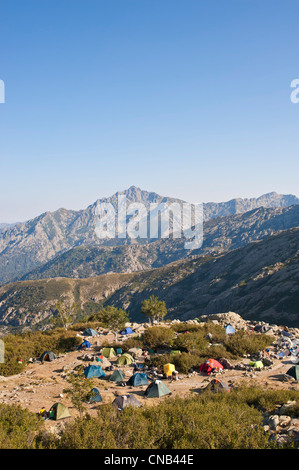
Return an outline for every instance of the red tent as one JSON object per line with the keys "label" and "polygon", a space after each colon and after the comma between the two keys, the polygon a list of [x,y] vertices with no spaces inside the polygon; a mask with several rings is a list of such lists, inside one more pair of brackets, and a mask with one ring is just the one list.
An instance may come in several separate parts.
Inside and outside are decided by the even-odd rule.
{"label": "red tent", "polygon": [[223,367],[219,362],[214,359],[209,359],[202,364],[201,365],[199,368],[199,372],[203,372],[207,374],[208,376],[214,370],[218,370],[223,369]]}

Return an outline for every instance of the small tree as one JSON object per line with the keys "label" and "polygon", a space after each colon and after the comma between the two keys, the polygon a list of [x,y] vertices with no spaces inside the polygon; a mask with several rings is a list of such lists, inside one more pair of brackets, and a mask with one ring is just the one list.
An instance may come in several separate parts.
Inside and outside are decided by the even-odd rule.
{"label": "small tree", "polygon": [[144,300],[141,305],[141,312],[146,315],[149,319],[161,321],[166,315],[167,314],[167,310],[166,305],[164,301],[160,301],[156,296],[152,295],[149,299]]}
{"label": "small tree", "polygon": [[97,315],[97,316],[104,327],[108,328],[114,333],[115,337],[115,343],[117,340],[117,332],[122,329],[123,329],[125,325],[129,320],[128,314],[125,310],[121,309],[112,306],[108,306],[101,310]]}
{"label": "small tree", "polygon": [[64,300],[60,299],[55,306],[56,310],[56,314],[52,317],[52,323],[56,326],[62,326],[65,330],[76,321],[80,311],[80,305],[73,303],[72,304]]}
{"label": "small tree", "polygon": [[81,419],[82,419],[84,410],[86,409],[85,402],[86,398],[90,392],[93,386],[92,380],[85,378],[82,368],[76,373],[71,373],[67,376],[66,381],[70,384],[70,388],[64,389],[63,392],[70,396],[71,401],[73,405],[79,413]]}

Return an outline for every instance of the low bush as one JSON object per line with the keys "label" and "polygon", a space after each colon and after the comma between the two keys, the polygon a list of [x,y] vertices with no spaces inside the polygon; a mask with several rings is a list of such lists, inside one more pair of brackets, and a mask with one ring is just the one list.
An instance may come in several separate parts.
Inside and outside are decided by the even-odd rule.
{"label": "low bush", "polygon": [[241,356],[244,354],[253,354],[266,348],[272,344],[275,338],[269,335],[263,334],[255,335],[257,334],[250,334],[246,331],[241,330],[232,335],[229,336],[224,343],[226,350],[234,356],[237,357]]}
{"label": "low bush", "polygon": [[80,344],[83,340],[76,336],[75,336],[73,331],[67,331],[61,328],[50,330],[43,332],[32,332],[15,335],[10,335],[1,338],[3,339],[5,348],[5,362],[0,364],[0,375],[7,376],[17,374],[23,371],[27,363],[30,358],[39,358],[45,350],[51,350],[56,354],[69,351]]}
{"label": "low bush", "polygon": [[25,409],[22,409],[20,405],[12,405],[0,404],[0,449],[31,449],[36,448],[36,434],[38,430],[40,433],[43,426],[43,423],[39,421],[36,415]]}
{"label": "low bush", "polygon": [[154,327],[149,328],[144,332],[143,337],[143,342],[144,346],[153,349],[168,347],[172,347],[173,342],[175,335],[174,331],[172,329],[165,327],[154,326]]}

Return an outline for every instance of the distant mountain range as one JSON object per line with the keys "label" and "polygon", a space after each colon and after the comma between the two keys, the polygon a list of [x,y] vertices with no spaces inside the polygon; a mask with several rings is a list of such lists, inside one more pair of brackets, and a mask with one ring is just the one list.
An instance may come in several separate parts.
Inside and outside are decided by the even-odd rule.
{"label": "distant mountain range", "polygon": [[148,209],[152,203],[185,203],[179,199],[169,198],[132,187],[127,190],[97,201],[84,210],[76,211],[61,209],[54,212],[47,212],[27,222],[4,227],[0,231],[0,328],[46,328],[54,311],[57,300],[62,297],[78,302],[85,313],[92,313],[102,306],[111,304],[127,309],[134,320],[141,321],[140,306],[143,299],[154,294],[165,301],[171,318],[189,319],[201,315],[234,310],[245,318],[251,318],[283,323],[294,326],[298,325],[299,281],[298,263],[299,243],[299,200],[296,196],[271,193],[253,199],[236,199],[222,203],[203,203],[203,244],[200,249],[192,250],[185,249],[183,238],[136,239],[132,238],[99,239],[95,232],[98,221],[97,208],[100,203],[112,203],[117,215],[119,195],[126,196],[127,203],[143,203]]}
{"label": "distant mountain range", "polygon": [[206,314],[234,311],[246,319],[262,320],[292,326],[298,325],[299,317],[298,307],[299,301],[299,228],[283,231],[258,242],[249,243],[241,248],[215,255],[204,256],[189,260],[181,260],[156,269],[131,273],[112,273],[83,279],[58,278],[43,280],[17,282],[4,285],[0,289],[0,329],[40,328],[47,327],[55,309],[56,301],[62,297],[68,298],[70,302],[77,302],[87,315],[99,310],[104,305],[112,305],[127,309],[131,318],[136,321],[144,320],[140,310],[141,301],[153,294],[164,300],[168,309],[168,318],[176,318],[184,320]]}
{"label": "distant mountain range", "polygon": [[[299,199],[292,195],[280,195],[274,192],[256,198],[246,199],[234,199],[228,202],[203,204],[203,215],[205,223],[204,232],[205,239],[201,253],[185,250],[182,246],[183,239],[169,240],[161,239],[157,240],[115,239],[99,239],[94,231],[98,221],[97,208],[101,203],[111,203],[117,212],[118,195],[125,195],[128,204],[142,202],[147,208],[153,203],[175,203],[184,204],[181,200],[162,196],[132,186],[128,190],[117,193],[110,197],[98,200],[83,210],[77,211],[62,209],[52,212],[47,212],[27,222],[4,227],[0,231],[0,284],[20,279],[33,279],[58,275],[76,277],[99,274],[112,271],[121,272],[128,272],[162,266],[177,259],[209,252],[217,252],[238,247],[252,240],[256,240],[288,228],[298,226],[298,212],[288,210],[289,206],[299,205]],[[260,208],[273,209],[268,212],[254,213],[244,222],[238,215],[257,210]],[[85,259],[90,259],[89,266]],[[228,216],[238,216],[235,219]],[[102,250],[96,249],[102,246]]]}

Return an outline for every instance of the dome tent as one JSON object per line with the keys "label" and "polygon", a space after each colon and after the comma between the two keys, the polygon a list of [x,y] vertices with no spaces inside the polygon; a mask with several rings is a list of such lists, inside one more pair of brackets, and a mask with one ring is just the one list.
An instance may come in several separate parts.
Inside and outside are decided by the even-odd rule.
{"label": "dome tent", "polygon": [[106,375],[100,366],[92,365],[90,365],[84,369],[84,374],[86,378],[97,377],[99,378]]}
{"label": "dome tent", "polygon": [[103,401],[100,393],[98,389],[94,387],[88,395],[88,399],[89,403],[97,402],[101,402]]}
{"label": "dome tent", "polygon": [[250,360],[249,365],[258,369],[262,369],[264,366],[262,361],[251,361]]}
{"label": "dome tent", "polygon": [[149,384],[149,385],[145,391],[144,395],[148,398],[160,397],[169,394],[171,394],[171,392],[168,388],[162,381],[158,380],[157,380],[153,382]]}
{"label": "dome tent", "polygon": [[293,366],[285,373],[288,375],[294,378],[296,379],[294,380],[299,380],[299,366],[297,365]]}
{"label": "dome tent", "polygon": [[132,334],[133,332],[133,330],[129,327],[126,328],[119,333],[122,335]]}
{"label": "dome tent", "polygon": [[148,376],[144,373],[137,373],[133,375],[132,375],[129,380],[128,379],[127,385],[135,386],[148,385]]}
{"label": "dome tent", "polygon": [[57,357],[52,351],[46,351],[41,355],[40,360],[43,364],[44,361],[48,361],[50,362],[58,358]]}
{"label": "dome tent", "polygon": [[70,413],[67,407],[61,403],[56,403],[49,409],[50,419],[58,420],[67,418],[71,417]]}
{"label": "dome tent", "polygon": [[222,391],[226,391],[229,392],[230,390],[228,386],[222,381],[218,379],[213,379],[204,389],[204,391],[209,391],[209,390],[215,393],[218,393]]}
{"label": "dome tent", "polygon": [[136,407],[141,407],[142,405],[137,399],[134,395],[123,395],[115,398],[115,400],[111,403],[115,406],[120,410],[125,409],[123,408],[131,406]]}
{"label": "dome tent", "polygon": [[110,381],[117,382],[123,382],[125,379],[125,375],[123,371],[119,369],[115,369],[109,379]]}
{"label": "dome tent", "polygon": [[89,348],[93,345],[89,342],[90,341],[84,340],[82,344],[78,347],[78,350],[82,350],[83,348],[86,349],[84,348]]}
{"label": "dome tent", "polygon": [[119,357],[117,361],[117,364],[120,365],[128,365],[134,362],[134,361],[133,357],[129,354],[127,353],[125,353]]}
{"label": "dome tent", "polygon": [[231,334],[235,334],[236,330],[230,325],[227,325],[225,328],[225,333],[229,335]]}
{"label": "dome tent", "polygon": [[222,370],[224,366],[214,359],[209,359],[203,363],[199,368],[199,372],[202,372],[208,374],[206,375],[210,375],[212,371],[213,372],[215,371]]}
{"label": "dome tent", "polygon": [[99,334],[93,329],[91,328],[89,328],[87,329],[83,332],[84,337],[85,336],[95,336]]}
{"label": "dome tent", "polygon": [[107,358],[109,358],[116,357],[117,355],[115,350],[113,349],[115,348],[112,348],[106,347],[102,349],[102,355]]}

